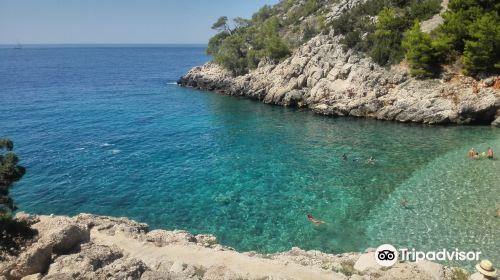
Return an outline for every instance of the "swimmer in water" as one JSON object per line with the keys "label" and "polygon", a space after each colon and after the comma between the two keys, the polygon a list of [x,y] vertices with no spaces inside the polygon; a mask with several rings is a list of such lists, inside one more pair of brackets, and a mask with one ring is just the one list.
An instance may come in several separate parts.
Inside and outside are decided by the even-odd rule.
{"label": "swimmer in water", "polygon": [[406,209],[410,208],[409,207],[408,203],[410,202],[405,198],[401,200],[401,206]]}
{"label": "swimmer in water", "polygon": [[472,158],[475,156],[477,152],[476,151],[474,148],[471,148],[468,152],[468,156]]}
{"label": "swimmer in water", "polygon": [[313,217],[311,214],[307,214],[307,219],[312,223],[316,225],[326,224],[326,222],[318,220],[314,218]]}
{"label": "swimmer in water", "polygon": [[491,147],[489,147],[487,151],[487,153],[486,157],[489,159],[493,159],[494,157],[494,153]]}
{"label": "swimmer in water", "polygon": [[373,157],[372,155],[367,161],[367,163],[371,164],[375,164],[375,160],[376,161]]}
{"label": "swimmer in water", "polygon": [[343,154],[341,158],[342,158],[342,160],[346,161],[348,158],[346,154]]}

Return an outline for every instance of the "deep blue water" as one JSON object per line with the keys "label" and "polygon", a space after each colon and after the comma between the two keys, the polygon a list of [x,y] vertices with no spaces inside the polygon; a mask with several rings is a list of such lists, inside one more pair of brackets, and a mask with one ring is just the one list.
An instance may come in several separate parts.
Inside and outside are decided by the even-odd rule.
{"label": "deep blue water", "polygon": [[[185,71],[208,60],[202,47],[151,47],[53,48],[0,49],[0,136],[6,136],[15,141],[17,154],[29,171],[11,192],[21,210],[43,214],[76,214],[81,212],[128,217],[147,223],[156,228],[185,229],[195,233],[213,233],[225,244],[240,250],[271,252],[287,250],[294,246],[331,252],[357,251],[387,243],[424,249],[457,248],[481,250],[484,256],[500,262],[500,222],[493,217],[496,207],[500,207],[500,161],[470,161],[464,155],[471,146],[484,150],[489,145],[500,151],[500,130],[487,127],[433,127],[357,119],[321,117],[309,112],[267,105],[244,99],[181,88],[173,84]],[[305,219],[307,212],[328,223],[316,228]],[[413,210],[402,209],[399,202],[403,197],[410,201]],[[365,162],[371,155],[377,159],[374,165]],[[344,152],[350,157],[348,161],[339,160]]]}

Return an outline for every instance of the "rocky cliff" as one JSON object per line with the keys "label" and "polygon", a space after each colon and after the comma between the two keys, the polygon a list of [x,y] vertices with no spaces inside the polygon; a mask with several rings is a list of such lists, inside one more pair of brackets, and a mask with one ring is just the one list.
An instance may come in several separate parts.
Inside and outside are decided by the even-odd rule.
{"label": "rocky cliff", "polygon": [[339,36],[318,35],[293,52],[292,56],[279,63],[264,61],[259,64],[258,68],[245,75],[236,77],[214,63],[209,63],[192,69],[178,81],[178,85],[233,95],[244,96],[271,104],[302,107],[323,115],[363,117],[385,120],[439,124],[453,123],[458,124],[491,124],[500,127],[500,75],[478,80],[445,70],[441,79],[420,80],[410,77],[407,68],[402,64],[386,68],[380,66],[364,55],[351,50],[343,51]]}
{"label": "rocky cliff", "polygon": [[184,231],[149,230],[148,225],[125,219],[82,214],[72,218],[63,216],[38,216],[21,213],[15,218],[25,221],[38,231],[36,238],[24,248],[19,256],[4,260],[0,264],[0,279],[145,279],[288,279],[341,280],[384,279],[388,280],[407,279],[421,280],[440,279],[456,279],[457,275],[462,275],[462,270],[453,269],[429,262],[411,263],[399,263],[392,267],[383,269],[375,263],[374,252],[360,254],[354,253],[335,255],[327,254],[316,251],[306,251],[296,248],[287,252],[268,255],[261,255],[254,252],[239,253],[230,248],[218,244],[216,238],[210,235],[193,235]]}

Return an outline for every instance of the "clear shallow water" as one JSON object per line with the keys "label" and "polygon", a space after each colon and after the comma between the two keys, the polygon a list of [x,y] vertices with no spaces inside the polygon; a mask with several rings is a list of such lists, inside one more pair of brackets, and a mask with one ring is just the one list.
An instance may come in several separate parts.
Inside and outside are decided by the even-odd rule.
{"label": "clear shallow water", "polygon": [[[270,252],[287,250],[294,246],[331,252],[357,251],[387,243],[426,249],[436,247],[477,248],[498,263],[500,259],[499,246],[500,221],[493,218],[496,207],[500,207],[500,161],[469,161],[464,156],[471,145],[483,149],[489,144],[500,152],[500,130],[487,127],[432,127],[365,120],[321,117],[308,112],[266,105],[244,99],[180,88],[172,84],[186,70],[207,60],[201,48],[98,48],[0,49],[0,134],[13,139],[22,162],[29,172],[12,192],[21,210],[37,213],[74,214],[82,212],[129,217],[158,228],[181,228],[196,233],[213,233],[224,243],[237,249]],[[308,213],[328,222],[326,226],[314,227],[304,217]],[[404,197],[409,199],[414,210],[403,210],[399,202]],[[377,159],[375,165],[364,163],[370,155]],[[349,162],[339,160],[343,153],[349,154]]]}

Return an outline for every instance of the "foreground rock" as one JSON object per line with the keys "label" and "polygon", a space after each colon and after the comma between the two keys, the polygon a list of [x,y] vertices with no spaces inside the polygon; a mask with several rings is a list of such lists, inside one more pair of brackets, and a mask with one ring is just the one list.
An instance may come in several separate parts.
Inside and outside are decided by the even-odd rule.
{"label": "foreground rock", "polygon": [[0,263],[0,279],[175,279],[330,279],[346,280],[351,279],[422,279],[452,279],[461,271],[432,263],[400,263],[389,269],[383,269],[374,262],[374,252],[361,254],[355,253],[336,255],[327,254],[316,251],[306,251],[296,248],[287,252],[269,255],[260,255],[254,252],[238,253],[230,248],[217,244],[215,237],[208,235],[193,235],[184,231],[149,230],[148,226],[123,218],[116,218],[82,214],[72,218],[57,216],[34,216],[19,214],[17,218],[27,220],[39,231],[36,240],[17,257]]}
{"label": "foreground rock", "polygon": [[178,81],[180,85],[199,89],[252,98],[266,103],[307,108],[321,114],[337,116],[349,116],[432,124],[455,123],[460,124],[475,123],[500,125],[500,77],[496,76],[477,81],[472,78],[445,72],[442,79],[418,80],[410,77],[405,66],[394,66],[390,69],[381,67],[368,58],[351,50],[345,52],[339,42],[340,38],[325,35],[321,35],[314,38],[294,52],[291,57],[278,64],[264,62],[256,69],[244,76],[234,77],[227,71],[212,63],[192,69]]}

